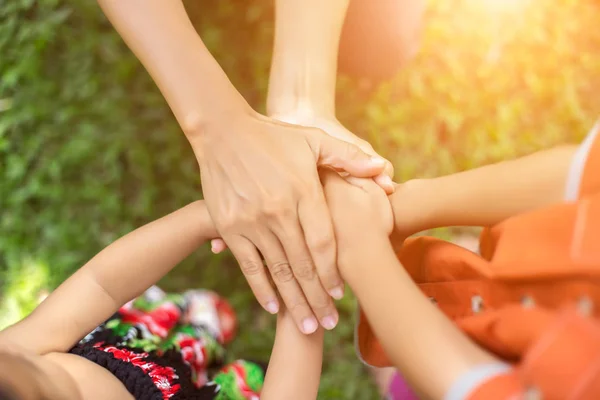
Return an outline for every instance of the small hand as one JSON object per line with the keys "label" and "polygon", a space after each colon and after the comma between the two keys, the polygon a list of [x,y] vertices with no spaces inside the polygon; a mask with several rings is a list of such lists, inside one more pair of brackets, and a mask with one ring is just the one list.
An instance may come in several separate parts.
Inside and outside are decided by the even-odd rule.
{"label": "small hand", "polygon": [[384,191],[370,179],[362,179],[351,177],[343,178],[330,171],[325,171],[320,174],[324,189],[325,195],[332,217],[338,246],[357,245],[357,241],[361,237],[379,234],[389,236],[392,231],[394,223],[394,217],[389,200]]}

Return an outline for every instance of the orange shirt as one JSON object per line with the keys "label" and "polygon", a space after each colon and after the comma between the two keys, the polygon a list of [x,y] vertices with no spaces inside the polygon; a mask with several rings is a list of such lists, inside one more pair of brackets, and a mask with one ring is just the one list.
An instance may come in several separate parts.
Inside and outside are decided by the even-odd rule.
{"label": "orange shirt", "polygon": [[[398,254],[400,261],[425,294],[468,335],[481,346],[513,364],[513,368],[482,383],[467,397],[474,400],[521,399],[526,394],[540,394],[544,400],[583,399],[600,399],[600,307],[600,276],[600,123],[586,139],[574,159],[570,174],[565,202],[512,217],[495,226],[485,229],[481,236],[480,255],[439,239],[424,237],[409,239]],[[366,316],[361,313],[357,329],[357,349],[363,361],[374,366],[387,366],[391,365],[368,323]]]}

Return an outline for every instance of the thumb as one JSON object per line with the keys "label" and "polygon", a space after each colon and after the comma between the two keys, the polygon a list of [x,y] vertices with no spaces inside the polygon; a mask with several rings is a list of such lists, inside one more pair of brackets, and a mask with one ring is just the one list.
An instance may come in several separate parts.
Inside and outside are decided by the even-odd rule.
{"label": "thumb", "polygon": [[328,167],[338,171],[346,172],[352,176],[362,178],[367,178],[376,176],[382,173],[386,166],[386,160],[378,156],[372,156],[364,152],[358,146],[332,137],[317,129],[314,134],[307,136],[307,141],[316,159],[317,166],[322,167]]}

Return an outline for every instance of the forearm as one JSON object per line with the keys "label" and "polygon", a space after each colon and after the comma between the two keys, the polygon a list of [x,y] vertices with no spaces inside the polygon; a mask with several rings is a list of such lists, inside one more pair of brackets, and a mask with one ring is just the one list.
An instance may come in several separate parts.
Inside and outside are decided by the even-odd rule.
{"label": "forearm", "polygon": [[[524,157],[438,178],[409,181],[403,189],[401,184],[390,200],[396,217],[396,224],[410,224],[413,232],[417,232],[428,229],[447,226],[488,226],[496,224],[514,215],[563,201],[568,173],[577,146],[561,146]],[[406,215],[413,209],[414,216]]]}
{"label": "forearm", "polygon": [[[107,247],[62,284],[27,318],[4,333],[20,342],[37,353],[46,353],[50,351],[65,351],[119,309],[123,304],[137,296],[159,280],[205,241],[215,237],[216,233],[203,202],[195,202],[175,212],[149,224],[125,236]],[[44,332],[44,338],[39,337],[40,332]]]}
{"label": "forearm", "polygon": [[270,115],[284,114],[292,111],[331,116],[335,115],[335,93],[338,49],[340,36],[349,0],[330,0],[325,2],[318,0],[276,0],[276,21],[275,40],[268,91],[267,110]]}
{"label": "forearm", "polygon": [[323,338],[324,333],[322,327],[311,335],[304,335],[297,328],[290,314],[285,311],[278,315],[276,337],[271,356],[263,390],[261,394],[261,399],[268,400],[274,399],[305,400],[312,400],[317,398],[322,364]]}
{"label": "forearm", "polygon": [[218,64],[211,55],[196,32],[186,12],[181,0],[98,0],[107,17],[130,48],[146,68],[162,92],[184,130],[195,131],[198,126],[229,114],[233,110],[243,109],[248,107],[242,96],[238,93]]}
{"label": "forearm", "polygon": [[356,295],[376,335],[383,345],[388,355],[395,365],[418,391],[430,398],[442,398],[458,377],[475,366],[496,361],[493,357],[475,345],[436,307],[424,296],[399,263],[385,235],[365,235],[359,240],[353,241],[354,246],[339,246],[339,264],[343,276]]}

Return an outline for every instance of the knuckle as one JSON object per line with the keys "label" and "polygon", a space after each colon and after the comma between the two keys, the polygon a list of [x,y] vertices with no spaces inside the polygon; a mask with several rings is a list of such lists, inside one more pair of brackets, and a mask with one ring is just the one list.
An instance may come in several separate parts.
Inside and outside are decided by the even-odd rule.
{"label": "knuckle", "polygon": [[350,143],[346,143],[346,151],[347,157],[351,159],[356,158],[358,158],[362,153],[358,146],[354,145]]}
{"label": "knuckle", "polygon": [[290,216],[293,214],[293,208],[292,206],[293,202],[286,198],[278,197],[277,198],[273,198],[263,204],[262,211],[263,215],[269,218],[278,218]]}
{"label": "knuckle", "polygon": [[234,218],[229,214],[224,214],[226,215],[221,215],[216,223],[219,232],[227,233],[231,232],[234,228],[237,222],[235,218]]}
{"label": "knuckle", "polygon": [[367,141],[363,139],[359,139],[357,142],[357,145],[364,151],[368,153],[375,154],[377,154],[376,153],[372,145]]}
{"label": "knuckle", "polygon": [[310,302],[311,308],[314,311],[322,311],[330,309],[332,304],[328,296],[318,296],[318,298],[313,301]]}
{"label": "knuckle", "polygon": [[263,267],[262,263],[260,263],[254,260],[242,260],[240,263],[240,267],[242,271],[243,274],[247,276],[252,276],[257,275],[263,271]]}
{"label": "knuckle", "polygon": [[309,241],[309,245],[312,250],[320,253],[324,253],[330,250],[334,244],[333,235],[329,234],[327,235],[321,235],[313,237]]}
{"label": "knuckle", "polygon": [[287,305],[287,306],[292,313],[299,311],[304,311],[308,309],[309,309],[308,304],[304,298],[298,298],[297,300],[291,301],[289,305]]}
{"label": "knuckle", "polygon": [[288,262],[281,261],[283,262],[275,262],[271,267],[271,272],[273,277],[275,281],[281,283],[285,283],[290,281],[294,279],[294,275],[292,271]]}
{"label": "knuckle", "polygon": [[303,188],[301,194],[303,198],[313,203],[320,203],[324,202],[323,191],[323,187],[318,179],[311,182],[307,182],[301,187]]}
{"label": "knuckle", "polygon": [[218,227],[220,232],[232,233],[240,230],[241,225],[245,224],[250,221],[252,214],[250,210],[246,209],[241,212],[239,211],[229,210],[221,214],[218,219]]}
{"label": "knuckle", "polygon": [[253,207],[246,207],[244,212],[239,214],[236,219],[238,224],[241,223],[247,225],[252,225],[257,223],[257,222],[260,218],[260,211]]}
{"label": "knuckle", "polygon": [[316,270],[314,264],[311,260],[305,259],[298,262],[294,264],[294,274],[297,278],[301,280],[310,281],[314,279],[316,275]]}

